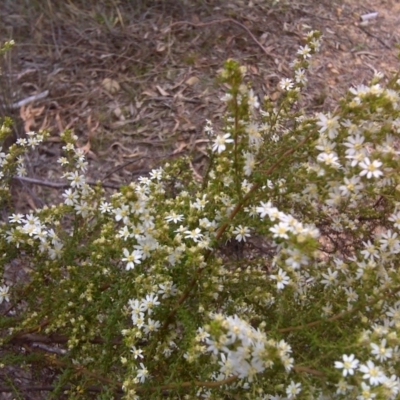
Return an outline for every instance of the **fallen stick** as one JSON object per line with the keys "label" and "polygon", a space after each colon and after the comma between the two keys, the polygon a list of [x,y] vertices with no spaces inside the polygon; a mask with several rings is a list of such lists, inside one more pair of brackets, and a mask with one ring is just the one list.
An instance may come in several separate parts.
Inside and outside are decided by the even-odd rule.
{"label": "fallen stick", "polygon": [[366,14],[360,16],[360,20],[364,22],[374,19],[378,17],[378,12],[375,12]]}
{"label": "fallen stick", "polygon": [[19,101],[8,106],[11,109],[18,109],[30,103],[35,101],[40,100],[47,97],[49,93],[49,91],[47,90],[45,91],[35,95],[33,95]]}

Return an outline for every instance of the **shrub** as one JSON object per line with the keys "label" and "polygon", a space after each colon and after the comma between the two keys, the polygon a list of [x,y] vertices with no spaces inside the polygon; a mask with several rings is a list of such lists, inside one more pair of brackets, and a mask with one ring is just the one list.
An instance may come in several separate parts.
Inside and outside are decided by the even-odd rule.
{"label": "shrub", "polygon": [[[219,78],[229,89],[223,99],[228,109],[222,129],[216,130],[208,120],[205,129],[210,140],[209,165],[201,178],[195,178],[188,158],[164,165],[108,197],[100,184],[91,187],[85,180],[87,161],[74,144],[76,139],[68,130],[63,134],[65,157],[59,158],[71,187],[64,192],[64,203],[46,206],[29,214],[12,214],[0,227],[0,241],[4,282],[0,288],[3,364],[53,368],[56,373],[50,398],[57,398],[64,392],[70,398],[181,399],[281,399],[396,399],[400,391],[399,371],[400,283],[398,260],[400,250],[399,161],[396,135],[400,133],[400,79],[393,77],[384,88],[377,73],[369,85],[351,88],[334,113],[308,115],[298,106],[311,56],[319,49],[319,32],[309,32],[306,45],[299,50],[293,64],[294,78],[281,80],[282,96],[274,103],[266,96],[262,104],[246,82],[246,70],[233,60],[228,60]],[[10,207],[8,185],[13,176],[24,174],[23,152],[44,140],[46,133],[30,134],[11,147],[8,154],[0,153],[2,200]],[[16,262],[27,272],[17,281],[7,281],[7,269]],[[5,121],[0,133],[4,137],[10,125]]]}

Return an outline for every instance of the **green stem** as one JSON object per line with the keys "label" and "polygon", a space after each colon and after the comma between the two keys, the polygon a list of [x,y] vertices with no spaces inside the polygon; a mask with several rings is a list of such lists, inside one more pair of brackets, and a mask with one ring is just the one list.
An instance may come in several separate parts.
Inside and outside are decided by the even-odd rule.
{"label": "green stem", "polygon": [[[187,299],[201,276],[203,271],[208,267],[199,267],[195,272],[195,274],[191,281],[173,308],[168,315],[160,331],[163,332],[173,320],[178,309]],[[228,221],[221,225],[216,234],[216,240],[218,241],[223,236],[230,223],[251,198],[253,194],[263,185],[259,183],[253,185],[249,191],[236,206],[228,217]],[[308,135],[296,146],[286,151],[266,172],[267,176],[271,174],[278,166],[288,159],[289,156],[306,143],[313,134],[313,132]],[[213,252],[213,250],[208,250],[205,255],[204,259],[206,263]]]}

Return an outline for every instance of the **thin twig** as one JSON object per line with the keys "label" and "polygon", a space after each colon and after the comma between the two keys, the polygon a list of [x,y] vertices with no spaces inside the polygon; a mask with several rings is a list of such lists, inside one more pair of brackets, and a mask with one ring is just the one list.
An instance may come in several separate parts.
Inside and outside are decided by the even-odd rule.
{"label": "thin twig", "polygon": [[[238,376],[232,376],[226,379],[217,381],[192,381],[184,382],[177,384],[170,384],[164,385],[160,387],[154,387],[147,389],[151,392],[162,391],[166,391],[175,389],[180,388],[188,388],[194,386],[200,387],[215,388],[232,383],[237,380],[238,380]],[[56,387],[54,386],[49,385],[45,386],[33,386],[21,387],[19,391],[23,392],[55,391]],[[87,392],[92,392],[101,393],[103,389],[101,387],[92,385],[83,389]],[[0,393],[7,393],[14,392],[16,388],[6,387],[0,387]],[[139,387],[135,389],[138,393],[142,393],[146,391],[146,390]],[[123,393],[123,389],[117,389],[117,388],[113,390],[118,393]],[[64,391],[70,389],[70,385],[67,385],[62,388]]]}
{"label": "thin twig", "polygon": [[[362,306],[354,307],[350,310],[343,311],[336,314],[331,317],[326,319],[324,318],[305,324],[278,329],[276,331],[280,333],[286,333],[305,329],[306,328],[311,328],[327,322],[333,322],[343,318],[352,314],[356,314],[360,309],[365,307],[365,305]],[[388,297],[388,295],[392,295],[393,293],[397,293],[400,289],[399,285],[398,287],[388,293],[386,292],[377,297],[374,297],[367,302],[367,306],[368,305],[376,304],[379,300],[382,300]]]}
{"label": "thin twig", "polygon": [[323,377],[326,375],[320,371],[304,366],[295,366],[294,365],[293,370],[299,373],[303,373],[303,372],[317,376],[322,377]]}
{"label": "thin twig", "polygon": [[[48,385],[44,386],[25,386],[27,387],[21,386],[18,391],[25,393],[30,392],[36,392],[47,391],[47,392],[56,390],[57,388],[56,386]],[[87,392],[91,392],[100,393],[104,390],[103,389],[97,386],[91,386],[83,388]],[[15,388],[9,387],[4,387],[0,386],[0,393],[15,393]],[[66,385],[62,387],[62,391],[70,390],[72,386]],[[120,389],[116,389],[115,392],[122,394],[124,390]]]}
{"label": "thin twig", "polygon": [[[157,159],[164,159],[180,155],[181,154],[185,152],[183,151],[177,151],[179,152],[174,152],[166,154],[166,155],[150,157],[151,156],[142,156],[133,160],[127,162],[117,167],[113,170],[109,172],[104,176],[102,180],[106,179],[115,173],[128,166],[144,159],[152,159],[150,160]],[[146,170],[147,173],[150,170]],[[134,173],[137,174],[137,172]]]}
{"label": "thin twig", "polygon": [[[11,339],[8,343],[17,345],[38,343],[47,344],[65,344],[69,341],[69,337],[65,335],[58,334],[42,335],[34,332],[32,333],[19,333]],[[107,344],[120,345],[122,342],[122,338],[114,339],[104,339],[100,337],[96,337],[88,341],[92,344]]]}
{"label": "thin twig", "polygon": [[358,24],[358,28],[371,37],[379,41],[382,45],[388,49],[392,50],[392,47],[391,47],[384,42],[381,38],[374,34],[369,31],[363,27],[359,25]]}
{"label": "thin twig", "polygon": [[[70,183],[60,183],[41,180],[33,178],[25,177],[18,177],[16,176],[12,179],[27,183],[33,184],[35,185],[48,187],[56,189],[65,189],[70,187]],[[121,185],[116,185],[109,183],[100,183],[101,187],[116,189],[120,189]],[[98,186],[100,182],[86,182],[88,185],[93,186]]]}
{"label": "thin twig", "polygon": [[[202,273],[207,267],[200,267],[195,271],[194,276],[181,296],[178,300],[176,304],[170,312],[165,320],[160,332],[164,331],[171,322],[180,306],[186,301],[199,279]],[[260,188],[261,184],[257,183],[252,186],[247,194],[243,197],[242,201],[238,203],[228,217],[228,221],[221,225],[217,231],[215,238],[217,242],[220,239],[234,218],[246,204],[253,194],[255,192]],[[314,133],[312,132],[304,138],[297,146],[285,151],[281,157],[264,173],[268,176],[283,162],[288,159],[289,156],[295,152],[309,140]],[[204,257],[206,262],[211,255],[213,250],[208,250]]]}
{"label": "thin twig", "polygon": [[277,332],[282,333],[286,333],[305,329],[306,328],[311,328],[320,325],[321,323],[332,322],[343,318],[346,316],[351,314],[355,309],[353,308],[352,310],[348,311],[344,311],[337,314],[327,319],[322,318],[320,319],[303,325],[293,326],[285,328],[277,329]]}
{"label": "thin twig", "polygon": [[67,352],[67,350],[60,348],[59,348],[42,343],[32,343],[31,346],[33,348],[37,348],[46,352],[61,355],[65,355]]}
{"label": "thin twig", "polygon": [[245,30],[252,39],[264,53],[264,54],[273,59],[274,59],[274,56],[269,53],[254,35],[245,25],[231,18],[227,18],[225,19],[221,19],[213,20],[208,22],[200,23],[194,23],[187,21],[179,21],[174,23],[169,26],[170,28],[181,25],[187,25],[195,27],[203,27],[212,25],[216,24],[231,23],[236,25]]}

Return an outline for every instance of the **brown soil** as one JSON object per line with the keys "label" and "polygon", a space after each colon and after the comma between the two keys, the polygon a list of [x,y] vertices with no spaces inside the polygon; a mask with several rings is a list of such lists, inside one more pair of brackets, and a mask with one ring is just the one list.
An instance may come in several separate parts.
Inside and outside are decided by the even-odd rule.
{"label": "brown soil", "polygon": [[[368,82],[376,71],[384,72],[386,80],[398,67],[396,44],[400,43],[400,3],[394,0],[282,0],[273,5],[271,1],[162,0],[142,1],[115,0],[101,1],[94,0],[44,1],[2,0],[1,11],[0,37],[16,40],[16,47],[2,62],[3,75],[0,80],[0,109],[2,114],[12,116],[15,121],[15,138],[23,136],[27,131],[45,129],[50,132],[50,137],[40,149],[29,156],[28,165],[29,177],[37,179],[37,184],[15,181],[15,205],[21,210],[34,209],[57,199],[62,192],[61,187],[48,187],[44,183],[62,184],[61,171],[57,159],[62,155],[60,135],[66,128],[72,128],[79,138],[79,145],[86,151],[90,163],[89,181],[101,180],[111,190],[144,174],[167,159],[184,154],[191,154],[194,160],[193,167],[197,171],[206,161],[206,141],[203,131],[206,118],[218,122],[225,109],[220,99],[224,88],[216,84],[217,73],[227,58],[235,58],[245,65],[258,96],[277,96],[279,79],[291,76],[290,64],[299,46],[304,44],[304,33],[311,28],[323,32],[323,46],[320,54],[314,58],[307,91],[303,98],[306,113],[334,110],[338,100],[350,86]],[[21,107],[12,107],[17,101],[48,91],[47,97]],[[363,25],[360,16],[377,11],[378,16]],[[18,378],[25,383],[30,379],[30,374]]]}

